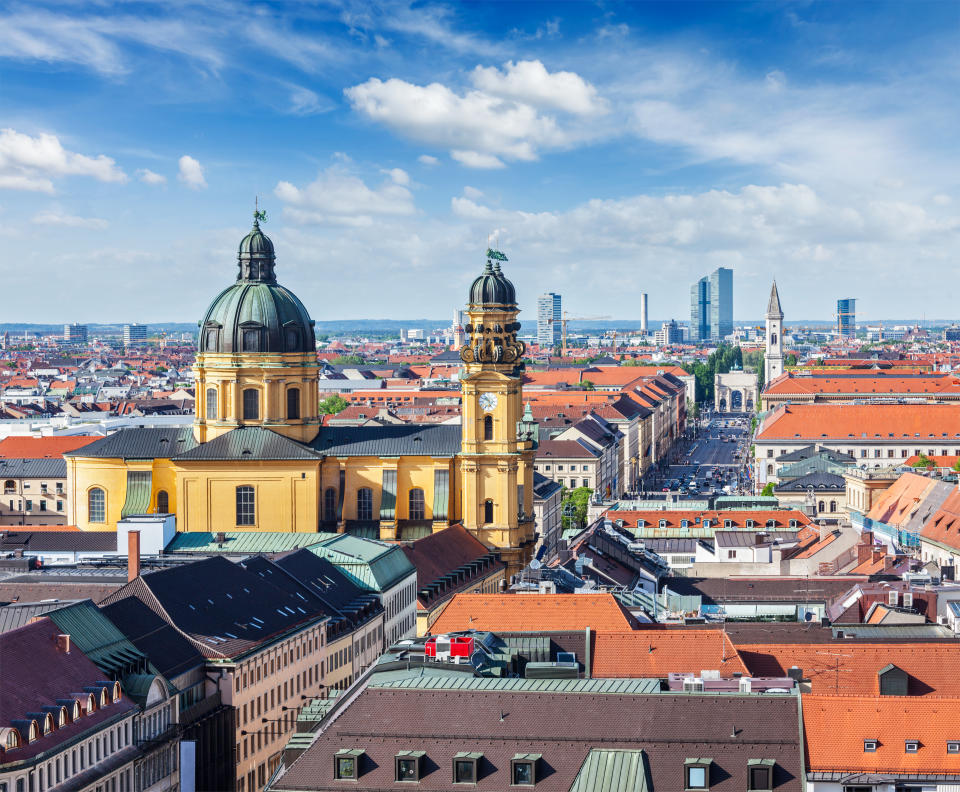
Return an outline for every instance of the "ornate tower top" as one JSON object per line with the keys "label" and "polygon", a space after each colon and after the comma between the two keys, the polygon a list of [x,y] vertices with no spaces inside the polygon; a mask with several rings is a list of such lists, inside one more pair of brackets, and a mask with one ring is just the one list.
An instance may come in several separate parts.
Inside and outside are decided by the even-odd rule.
{"label": "ornate tower top", "polygon": [[488,248],[484,270],[471,284],[467,306],[472,320],[464,329],[470,336],[469,343],[461,347],[461,359],[468,364],[503,364],[513,367],[519,362],[525,351],[525,344],[517,339],[517,332],[522,325],[515,319],[518,313],[515,288],[502,272],[500,263],[507,261],[506,255],[499,251]]}
{"label": "ornate tower top", "polygon": [[241,240],[238,251],[238,265],[239,269],[237,280],[241,281],[267,283],[276,283],[276,278],[274,270],[276,257],[273,244],[269,237],[264,234],[260,228],[259,221],[266,218],[265,212],[255,210],[252,230]]}

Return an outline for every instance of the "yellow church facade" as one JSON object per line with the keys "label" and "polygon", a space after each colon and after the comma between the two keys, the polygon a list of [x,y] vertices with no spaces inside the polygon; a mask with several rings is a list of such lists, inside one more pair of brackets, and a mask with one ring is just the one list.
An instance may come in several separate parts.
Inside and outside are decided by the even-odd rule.
{"label": "yellow church facade", "polygon": [[489,250],[485,269],[470,288],[468,339],[461,352],[464,368],[462,425],[400,425],[369,427],[321,427],[313,320],[297,297],[276,282],[274,248],[257,223],[239,245],[237,281],[215,298],[200,324],[195,368],[196,412],[193,427],[124,429],[67,455],[68,520],[83,530],[104,530],[130,514],[163,513],[176,515],[177,531],[341,531],[389,541],[415,539],[459,522],[502,556],[514,572],[529,560],[535,539],[533,513],[533,459],[538,430],[522,403],[522,343],[516,339],[518,310],[513,286],[499,268],[503,255]]}

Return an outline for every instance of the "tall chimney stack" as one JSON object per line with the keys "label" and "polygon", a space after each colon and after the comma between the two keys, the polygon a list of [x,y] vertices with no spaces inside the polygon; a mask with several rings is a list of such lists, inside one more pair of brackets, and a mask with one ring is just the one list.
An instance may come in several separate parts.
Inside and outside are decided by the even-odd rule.
{"label": "tall chimney stack", "polygon": [[130,530],[128,533],[128,582],[135,580],[140,574],[140,530]]}

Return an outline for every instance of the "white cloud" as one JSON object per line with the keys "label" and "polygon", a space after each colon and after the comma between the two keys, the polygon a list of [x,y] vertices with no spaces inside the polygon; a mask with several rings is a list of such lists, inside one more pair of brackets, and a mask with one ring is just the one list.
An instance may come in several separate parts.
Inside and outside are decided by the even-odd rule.
{"label": "white cloud", "polygon": [[566,71],[549,73],[541,61],[506,62],[503,71],[495,67],[476,67],[471,75],[475,88],[491,95],[514,100],[538,107],[560,110],[580,115],[596,114],[606,112],[605,104],[600,98],[595,87],[575,73]]}
{"label": "white cloud", "polygon": [[146,168],[137,170],[136,174],[140,181],[149,185],[157,185],[166,183],[166,177],[151,170]]}
{"label": "white cloud", "polygon": [[333,109],[333,104],[326,97],[322,97],[315,92],[303,86],[294,85],[290,87],[289,107],[288,112],[298,116],[309,116],[328,112]]}
{"label": "white cloud", "polygon": [[768,89],[773,92],[778,92],[782,90],[786,83],[786,78],[783,72],[779,70],[771,70],[765,77],[765,84]]}
{"label": "white cloud", "polygon": [[455,197],[451,199],[451,207],[454,214],[462,218],[475,219],[484,219],[494,217],[494,211],[488,207],[480,205],[468,198]]}
{"label": "white cloud", "polygon": [[409,177],[399,168],[388,172],[388,179],[376,188],[368,187],[363,180],[342,165],[334,165],[320,172],[316,180],[301,189],[286,181],[279,182],[274,191],[275,195],[286,204],[285,212],[295,223],[304,224],[369,226],[375,217],[408,216],[415,213],[413,196],[402,180]]}
{"label": "white cloud", "polygon": [[[505,161],[534,161],[543,149],[565,148],[596,137],[598,133],[592,118],[603,111],[604,105],[591,85],[572,72],[549,73],[538,60],[518,63],[507,63],[504,70],[479,68],[472,73],[478,88],[459,93],[440,83],[418,85],[395,78],[384,81],[374,77],[344,91],[354,110],[406,137],[447,148],[455,160],[472,168],[502,168]],[[561,111],[565,117],[560,121],[545,109]]]}
{"label": "white cloud", "polygon": [[125,182],[128,178],[112,158],[101,155],[92,157],[65,150],[57,136],[47,133],[42,133],[34,137],[9,128],[0,130],[0,188],[50,193],[54,192],[53,178],[74,175],[91,177],[104,182]]}
{"label": "white cloud", "polygon": [[474,151],[464,150],[453,150],[450,155],[453,159],[467,167],[479,169],[501,169],[506,167],[502,160],[491,154],[486,154]]}
{"label": "white cloud", "polygon": [[430,166],[434,166],[439,164],[439,159],[431,155],[423,154],[418,157],[418,162],[424,165]]}
{"label": "white cloud", "polygon": [[31,222],[40,225],[61,226],[75,228],[98,229],[106,229],[109,224],[105,219],[97,218],[86,218],[65,213],[57,207],[49,210],[39,212],[33,217]]}
{"label": "white cloud", "polygon": [[410,178],[408,173],[402,169],[398,168],[381,171],[389,176],[392,181],[396,184],[404,186],[408,186],[410,183]]}
{"label": "white cloud", "polygon": [[945,206],[949,205],[952,201],[951,197],[948,195],[940,193],[933,196],[932,200],[935,205],[941,206]]}
{"label": "white cloud", "polygon": [[464,187],[463,192],[464,196],[472,200],[477,200],[483,197],[484,193],[480,190],[468,185]]}
{"label": "white cloud", "polygon": [[179,166],[178,179],[192,189],[204,189],[208,186],[204,176],[204,167],[194,158],[188,155],[180,156],[178,163]]}

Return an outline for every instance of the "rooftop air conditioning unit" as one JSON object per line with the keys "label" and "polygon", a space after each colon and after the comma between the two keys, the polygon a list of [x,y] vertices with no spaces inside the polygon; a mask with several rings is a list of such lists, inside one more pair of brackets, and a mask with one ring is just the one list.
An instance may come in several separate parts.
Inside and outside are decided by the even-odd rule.
{"label": "rooftop air conditioning unit", "polygon": [[704,688],[703,680],[701,678],[691,677],[683,679],[683,692],[703,692]]}
{"label": "rooftop air conditioning unit", "polygon": [[739,693],[752,693],[752,679],[749,677],[742,677],[739,681]]}

